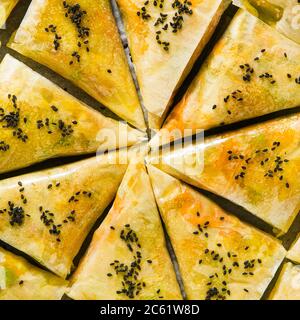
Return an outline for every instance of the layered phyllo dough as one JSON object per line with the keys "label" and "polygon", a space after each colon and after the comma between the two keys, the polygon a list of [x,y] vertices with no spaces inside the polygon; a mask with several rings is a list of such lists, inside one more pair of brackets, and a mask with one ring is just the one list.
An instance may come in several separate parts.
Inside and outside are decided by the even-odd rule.
{"label": "layered phyllo dough", "polygon": [[0,66],[0,173],[25,167],[40,161],[55,157],[92,153],[115,149],[136,143],[143,139],[144,134],[122,123],[106,117],[81,102],[54,84],[11,56],[6,55]]}
{"label": "layered phyllo dough", "polygon": [[116,162],[114,158],[120,154],[109,153],[111,154],[99,156],[71,164],[0,181],[0,239],[5,242],[28,255],[58,275],[64,278],[70,273],[73,261],[91,228],[106,208],[114,198],[127,167],[126,157],[121,161]]}
{"label": "layered phyllo dough", "polygon": [[164,222],[178,261],[181,274],[188,299],[197,300],[256,300],[261,298],[286,254],[280,242],[266,234],[242,222],[222,209],[193,189],[185,184],[154,167],[150,165],[148,168],[158,206]]}
{"label": "layered phyllo dough", "polygon": [[142,162],[130,164],[118,192],[112,208],[104,221],[95,233],[91,244],[77,271],[71,279],[72,285],[68,295],[74,299],[95,300],[105,300],[109,299],[122,300],[132,299],[143,300],[181,299],[181,295],[169,254],[167,249],[163,230],[148,176]]}
{"label": "layered phyllo dough", "polygon": [[0,300],[59,300],[63,295],[67,287],[68,282],[52,274],[34,266],[27,262],[24,258],[20,257],[1,248],[0,249]]}
{"label": "layered phyllo dough", "polygon": [[155,138],[155,145],[164,143],[185,135],[198,133],[196,131],[222,126],[282,110],[300,106],[300,45],[288,39],[277,31],[252,15],[241,9],[234,18],[223,36],[217,43],[196,77],[193,81],[182,99],[171,113],[166,121],[160,134]]}
{"label": "layered phyllo dough", "polygon": [[283,268],[272,292],[269,298],[271,300],[300,300],[300,265],[294,265],[291,263],[286,263]]}
{"label": "layered phyllo dough", "polygon": [[149,123],[151,128],[160,129],[177,90],[191,69],[195,61],[206,45],[213,33],[223,13],[231,1],[225,0],[166,1],[124,0],[117,0],[121,12],[129,42],[129,46],[133,60],[144,104],[149,114]]}
{"label": "layered phyllo dough", "polygon": [[178,148],[173,151],[164,153],[160,156],[152,156],[149,161],[167,172],[196,186],[213,192],[236,203],[283,232],[287,232],[294,219],[298,213],[300,208],[300,115],[296,115],[278,119],[209,138],[194,144],[188,144],[182,148]]}
{"label": "layered phyllo dough", "polygon": [[10,47],[30,58],[52,69],[75,84],[123,119],[141,129],[145,128],[143,113],[138,98],[114,17],[112,13],[109,0],[70,0],[66,1],[56,0],[33,0],[23,21],[10,43]]}

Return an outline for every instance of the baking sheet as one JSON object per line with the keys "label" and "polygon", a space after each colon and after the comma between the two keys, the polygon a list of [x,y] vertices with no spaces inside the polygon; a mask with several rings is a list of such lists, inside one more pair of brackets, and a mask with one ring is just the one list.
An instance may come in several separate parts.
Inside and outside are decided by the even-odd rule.
{"label": "baking sheet", "polygon": [[[18,28],[23,18],[30,3],[30,0],[20,0],[19,4],[15,8],[7,21],[6,28],[0,31],[0,39],[2,46],[0,49],[0,62],[7,52],[33,69],[60,86],[76,97],[100,112],[115,119],[120,120],[118,117],[83,91],[75,86],[70,82],[49,69],[29,59],[6,47],[6,44],[14,31]],[[224,14],[211,40],[195,64],[190,74],[184,82],[174,100],[173,106],[179,101],[189,85],[199,70],[204,60],[208,56],[214,45],[219,38],[226,29],[237,9],[232,4]],[[214,201],[227,211],[237,216],[242,220],[262,230],[274,235],[272,228],[264,222],[242,208],[228,201],[210,193],[202,190],[200,191]],[[285,115],[300,112],[300,106],[297,108],[280,111],[272,114],[226,126],[209,130],[204,135],[208,136],[240,128],[252,124],[261,122],[279,117]],[[0,179],[4,179],[9,177],[57,166],[87,158],[92,155],[86,155],[84,156],[68,157],[49,160],[31,167],[0,175]],[[280,238],[287,250],[289,248],[300,230],[300,216],[299,214],[289,232]],[[86,250],[91,240],[93,232],[102,222],[110,208],[109,207],[97,222],[87,238],[75,260],[76,266]],[[122,37],[125,46],[127,37],[123,34],[123,26],[114,0],[112,0],[112,4]],[[38,265],[34,260],[22,253],[0,241],[0,245],[7,249],[23,256],[32,263]],[[280,271],[279,269],[277,273],[262,299],[267,298],[275,283]],[[168,240],[168,244],[176,270],[177,268],[176,259]],[[179,281],[183,290],[181,279],[177,269]],[[134,79],[134,68],[131,66]],[[127,51],[129,61],[129,52]]]}

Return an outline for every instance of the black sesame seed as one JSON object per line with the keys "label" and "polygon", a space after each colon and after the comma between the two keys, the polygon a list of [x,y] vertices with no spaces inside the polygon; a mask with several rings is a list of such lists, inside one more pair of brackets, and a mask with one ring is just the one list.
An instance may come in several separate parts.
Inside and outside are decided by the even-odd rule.
{"label": "black sesame seed", "polygon": [[55,113],[56,111],[57,113],[58,109],[56,106],[52,105],[51,108]]}

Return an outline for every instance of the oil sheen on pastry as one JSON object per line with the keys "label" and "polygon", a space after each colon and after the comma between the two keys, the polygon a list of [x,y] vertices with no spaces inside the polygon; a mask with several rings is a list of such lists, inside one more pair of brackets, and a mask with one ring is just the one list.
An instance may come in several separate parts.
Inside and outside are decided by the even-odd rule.
{"label": "oil sheen on pastry", "polygon": [[170,0],[163,1],[127,0],[117,0],[125,26],[130,49],[138,80],[144,104],[149,114],[149,123],[151,128],[156,129],[160,128],[177,90],[191,69],[194,63],[206,45],[213,33],[224,11],[231,1],[226,0],[209,0],[178,1]]}
{"label": "oil sheen on pastry", "polygon": [[235,217],[229,214],[208,199],[187,185],[150,165],[148,168],[157,202],[169,236],[175,251],[188,299],[195,300],[257,300],[261,298],[285,256],[285,250],[279,241],[260,231],[242,222]]}
{"label": "oil sheen on pastry", "polygon": [[[300,45],[290,40],[271,27],[247,12],[241,9],[236,15],[222,37],[217,43],[182,99],[170,114],[158,136],[154,137],[153,145],[163,144],[182,136],[195,133],[215,127],[226,125],[244,120],[261,116],[281,110],[288,109],[300,106]],[[185,134],[185,130],[191,130]]]}
{"label": "oil sheen on pastry", "polygon": [[173,151],[164,153],[160,156],[154,155],[148,160],[163,170],[189,183],[219,195],[241,206],[281,231],[287,232],[300,209],[300,114],[295,115],[277,119],[205,139],[202,143],[188,144],[182,148],[177,148]]}
{"label": "oil sheen on pastry", "polygon": [[119,157],[119,152],[92,158],[71,164],[4,180],[0,181],[0,239],[5,242],[28,255],[58,275],[64,278],[71,272],[73,260],[93,225],[113,199],[117,191],[127,167],[127,162],[114,163],[113,155]]}
{"label": "oil sheen on pastry", "polygon": [[6,55],[0,66],[0,169],[1,173],[25,167],[50,158],[99,152],[116,149],[137,143],[143,139],[143,133],[115,120],[104,116],[78,100],[10,55]]}
{"label": "oil sheen on pastry", "polygon": [[70,0],[66,1],[56,0],[33,0],[22,23],[10,43],[10,47],[24,55],[48,67],[74,83],[116,114],[126,121],[141,129],[145,129],[143,113],[138,98],[114,17],[112,13],[109,0]]}
{"label": "oil sheen on pastry", "polygon": [[105,220],[95,233],[91,244],[77,271],[71,279],[72,287],[68,295],[74,299],[111,300],[125,300],[129,299],[142,300],[182,299],[172,264],[168,252],[160,219],[149,178],[146,172],[143,162],[136,162],[130,164],[120,187],[113,205]]}

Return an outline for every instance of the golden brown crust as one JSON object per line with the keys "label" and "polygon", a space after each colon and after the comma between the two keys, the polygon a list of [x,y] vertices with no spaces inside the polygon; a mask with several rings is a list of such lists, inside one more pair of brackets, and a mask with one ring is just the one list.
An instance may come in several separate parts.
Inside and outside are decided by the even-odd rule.
{"label": "golden brown crust", "polygon": [[59,300],[63,295],[66,289],[68,282],[57,277],[30,264],[24,259],[9,252],[1,248],[0,249],[0,300]]}
{"label": "golden brown crust", "polygon": [[188,299],[212,300],[219,299],[247,300],[260,299],[274,275],[285,255],[285,250],[279,242],[266,234],[243,223],[233,216],[227,213],[215,204],[190,187],[152,166],[148,166],[148,168],[157,202],[177,257],[180,269]]}
{"label": "golden brown crust", "polygon": [[159,158],[150,159],[150,163],[154,162],[159,168],[187,182],[208,190],[238,204],[283,232],[287,232],[300,209],[299,195],[300,191],[300,174],[299,170],[300,154],[300,115],[294,115],[245,128],[225,134],[209,138],[203,143],[190,144],[183,149],[179,149],[163,155]]}
{"label": "golden brown crust", "polygon": [[0,65],[0,100],[1,106],[0,113],[0,173],[25,167],[37,162],[55,157],[76,155],[116,149],[129,145],[133,145],[143,138],[144,134],[126,125],[106,117],[79,101],[69,94],[22,63],[7,54]]}
{"label": "golden brown crust", "polygon": [[[102,0],[96,1],[92,0],[66,1],[65,7],[62,0],[33,0],[20,27],[10,43],[10,47],[23,54],[52,69],[74,83],[122,118],[140,129],[145,129],[144,119],[134,84],[112,12],[109,0]],[[79,19],[73,19],[73,15],[77,15]]]}
{"label": "golden brown crust", "polygon": [[194,134],[198,130],[202,130],[224,125],[286,109],[298,107],[300,103],[299,77],[300,71],[300,46],[286,38],[265,23],[244,11],[240,10],[225,33],[215,46],[212,52],[201,68],[199,73],[192,83],[184,96],[168,117],[159,136],[151,143],[155,145],[162,144],[174,139],[171,132],[177,129],[183,136],[184,130],[190,129]]}
{"label": "golden brown crust", "polygon": [[73,260],[91,228],[114,197],[127,167],[126,161],[121,164],[111,163],[112,152],[108,155],[100,156],[56,168],[0,181],[0,239],[19,250],[24,252],[58,275],[64,278],[68,275],[71,269]]}
{"label": "golden brown crust", "polygon": [[[186,11],[180,16],[183,16],[183,21],[173,22],[172,17],[176,20],[175,13],[178,13],[178,7],[174,6],[172,8],[173,1],[165,1],[160,9],[159,2],[156,7],[150,0],[146,6],[144,0],[132,1],[134,0],[118,0],[117,2],[120,8],[124,22],[129,42],[130,49],[136,69],[137,76],[143,99],[144,104],[149,114],[149,124],[151,128],[156,129],[160,128],[177,90],[191,68],[196,59],[201,52],[208,41],[216,27],[223,12],[230,3],[226,0],[213,0],[209,1],[195,0],[186,5]],[[140,11],[142,7],[145,7],[145,12]],[[180,30],[175,26],[181,24]],[[164,30],[168,24],[168,29]],[[160,46],[158,41],[162,41]],[[157,37],[161,38],[157,41]],[[170,44],[162,44],[166,42]],[[163,18],[159,15],[162,14]]]}
{"label": "golden brown crust", "polygon": [[[115,299],[119,300],[134,299],[150,300],[155,299],[181,299],[180,291],[169,255],[167,250],[163,231],[149,179],[143,163],[139,162],[130,164],[118,192],[112,208],[105,220],[95,233],[89,249],[72,279],[72,288],[68,294],[75,299],[94,299],[99,300],[106,299]],[[129,275],[131,267],[137,278]]]}

